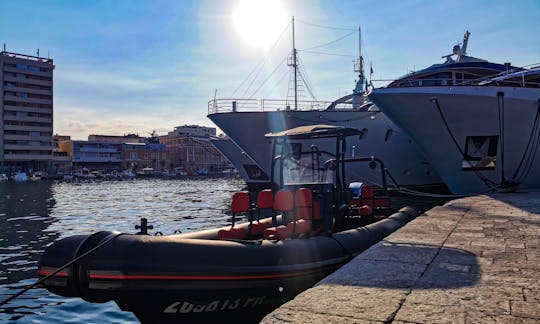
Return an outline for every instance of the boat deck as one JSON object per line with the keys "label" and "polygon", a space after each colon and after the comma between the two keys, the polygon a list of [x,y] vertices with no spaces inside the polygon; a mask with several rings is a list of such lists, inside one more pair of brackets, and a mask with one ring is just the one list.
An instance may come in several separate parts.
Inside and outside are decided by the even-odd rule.
{"label": "boat deck", "polygon": [[349,263],[311,288],[265,317],[261,323],[379,323],[540,323],[540,190],[530,190],[526,192],[477,196],[454,200],[430,210],[355,258]]}

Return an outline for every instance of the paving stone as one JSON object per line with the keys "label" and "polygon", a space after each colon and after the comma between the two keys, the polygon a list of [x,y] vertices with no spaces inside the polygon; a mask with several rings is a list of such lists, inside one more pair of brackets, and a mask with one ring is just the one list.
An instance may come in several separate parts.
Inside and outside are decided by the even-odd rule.
{"label": "paving stone", "polygon": [[518,301],[511,301],[511,311],[512,315],[529,318],[532,318],[540,320],[540,302]]}
{"label": "paving stone", "polygon": [[510,324],[508,323],[517,324],[538,324],[537,320],[530,318],[526,318],[508,315],[499,315],[487,314],[483,312],[476,312],[472,311],[472,312],[467,311],[466,316],[466,323],[477,324]]}
{"label": "paving stone", "polygon": [[292,301],[287,303],[281,307],[290,310],[308,311],[313,313],[326,314],[330,316],[343,316],[349,318],[359,319],[373,321],[389,321],[397,310],[400,304],[406,297],[407,291],[398,289],[386,289],[355,287],[339,285],[319,285],[299,295]]}
{"label": "paving stone", "polygon": [[405,303],[397,313],[394,320],[401,321],[406,321],[418,323],[449,323],[456,324],[465,323],[465,317],[464,309],[460,306],[455,306],[433,307],[432,305],[409,303]]}

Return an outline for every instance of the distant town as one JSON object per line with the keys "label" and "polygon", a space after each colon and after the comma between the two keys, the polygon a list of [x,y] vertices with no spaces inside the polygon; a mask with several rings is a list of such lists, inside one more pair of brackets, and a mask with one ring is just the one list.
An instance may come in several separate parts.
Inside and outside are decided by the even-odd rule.
{"label": "distant town", "polygon": [[231,165],[227,160],[210,142],[210,138],[216,136],[216,129],[197,125],[177,126],[166,135],[159,136],[154,132],[148,137],[142,137],[137,134],[126,134],[122,136],[101,134],[88,135],[88,140],[72,140],[68,134],[53,134],[54,117],[53,96],[53,71],[55,67],[52,59],[36,56],[7,52],[4,45],[4,50],[0,54],[0,79],[2,83],[2,90],[0,130],[0,173],[10,175],[17,172],[24,172],[28,173],[43,172],[54,174],[102,170],[106,171],[125,170],[135,173],[160,173],[190,175],[215,173],[230,169]]}

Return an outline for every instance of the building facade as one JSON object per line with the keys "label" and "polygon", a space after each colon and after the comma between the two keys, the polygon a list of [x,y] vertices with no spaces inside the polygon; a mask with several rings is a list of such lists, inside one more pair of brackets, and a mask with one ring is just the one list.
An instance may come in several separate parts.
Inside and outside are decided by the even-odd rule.
{"label": "building facade", "polygon": [[122,147],[123,143],[74,140],[72,141],[61,142],[59,145],[61,150],[69,153],[70,155],[73,169],[77,170],[85,168],[91,170],[107,170],[116,169],[118,170],[122,168]]}
{"label": "building facade", "polygon": [[143,143],[145,138],[141,137],[136,134],[128,134],[123,136],[107,135],[101,135],[91,134],[87,137],[89,141],[100,142],[108,142],[129,143]]}
{"label": "building facade", "polygon": [[159,141],[166,146],[169,159],[170,169],[183,170],[189,174],[200,174],[218,172],[226,168],[228,163],[227,159],[210,143],[210,136],[215,136],[216,132],[215,128],[193,125],[178,126],[171,132],[164,136],[160,136]]}
{"label": "building facade", "polygon": [[166,151],[166,146],[162,144],[132,143],[123,143],[122,160],[122,165],[124,169],[131,170],[135,172],[140,171],[145,168],[152,168],[156,171],[162,171],[166,170],[171,171],[170,165],[170,161],[167,159],[168,155]]}
{"label": "building facade", "polygon": [[4,50],[0,54],[0,80],[1,84],[0,117],[0,164],[3,169],[30,171],[46,170],[50,168],[53,157],[53,71],[55,67],[52,59],[8,52]]}

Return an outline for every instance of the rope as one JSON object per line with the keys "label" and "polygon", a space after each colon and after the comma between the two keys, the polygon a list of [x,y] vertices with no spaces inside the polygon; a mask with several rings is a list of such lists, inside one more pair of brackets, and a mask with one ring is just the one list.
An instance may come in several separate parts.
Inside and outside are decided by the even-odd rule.
{"label": "rope", "polygon": [[[448,133],[462,157],[465,157],[465,154],[458,143],[451,130],[439,104],[438,99],[434,96],[431,100],[436,106],[443,122]],[[497,184],[487,178],[481,174],[476,170],[473,170],[474,174],[488,187],[490,188]]]}
{"label": "rope", "polygon": [[85,253],[74,259],[65,264],[50,274],[21,290],[3,301],[0,302],[0,307],[4,305],[18,297],[29,290],[41,284],[55,275],[66,268],[86,257],[114,239],[123,234],[124,233],[118,233],[111,236],[104,241]]}
{"label": "rope", "polygon": [[[538,132],[539,121],[540,113],[540,99],[538,103],[536,115],[528,142],[519,164],[517,168],[512,177],[514,181],[520,171],[528,151],[529,151],[529,147],[534,139],[539,139],[534,134]],[[532,167],[532,163],[536,154],[538,147],[538,142],[537,142],[533,153],[528,155],[527,159],[526,166],[528,165],[525,175],[527,175]]]}
{"label": "rope", "polygon": [[248,99],[252,99],[255,95],[262,87],[270,78],[278,69],[281,65],[287,59],[288,55],[287,54],[282,60],[270,74],[260,85],[253,93]]}

